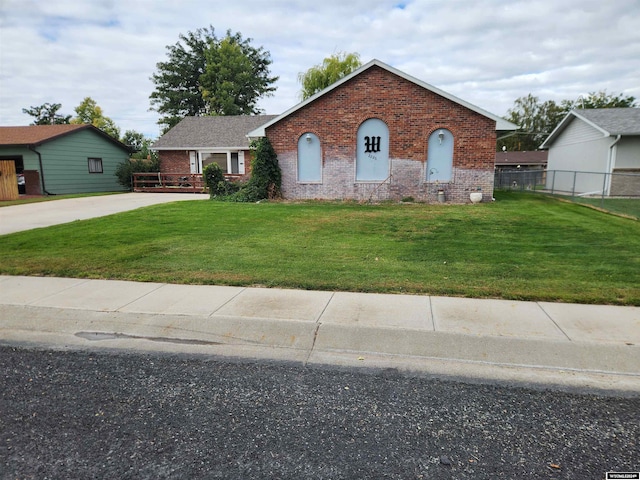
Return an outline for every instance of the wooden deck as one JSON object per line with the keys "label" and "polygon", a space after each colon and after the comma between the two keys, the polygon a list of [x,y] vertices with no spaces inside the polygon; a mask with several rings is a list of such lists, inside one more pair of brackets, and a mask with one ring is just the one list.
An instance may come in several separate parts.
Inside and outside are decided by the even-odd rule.
{"label": "wooden deck", "polygon": [[133,173],[133,192],[179,193],[208,193],[208,189],[201,174],[175,174],[153,173]]}

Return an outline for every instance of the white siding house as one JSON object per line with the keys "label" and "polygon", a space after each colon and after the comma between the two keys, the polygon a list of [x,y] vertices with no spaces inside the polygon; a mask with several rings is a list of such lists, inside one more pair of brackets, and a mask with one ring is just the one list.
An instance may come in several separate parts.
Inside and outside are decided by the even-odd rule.
{"label": "white siding house", "polygon": [[547,188],[559,191],[613,195],[640,195],[640,108],[613,108],[601,109],[573,110],[566,116],[540,147],[549,151],[547,168],[550,173],[547,177]]}

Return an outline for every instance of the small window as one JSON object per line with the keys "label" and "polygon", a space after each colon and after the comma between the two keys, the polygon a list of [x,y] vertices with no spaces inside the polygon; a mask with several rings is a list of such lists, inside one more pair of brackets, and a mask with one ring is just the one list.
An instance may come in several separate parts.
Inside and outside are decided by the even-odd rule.
{"label": "small window", "polygon": [[103,173],[103,165],[102,158],[88,158],[88,169],[89,173]]}
{"label": "small window", "polygon": [[297,165],[298,175],[298,181],[302,183],[304,182],[311,183],[320,183],[322,180],[322,159],[320,141],[317,135],[310,133],[306,133],[301,136],[298,141],[298,161]]}

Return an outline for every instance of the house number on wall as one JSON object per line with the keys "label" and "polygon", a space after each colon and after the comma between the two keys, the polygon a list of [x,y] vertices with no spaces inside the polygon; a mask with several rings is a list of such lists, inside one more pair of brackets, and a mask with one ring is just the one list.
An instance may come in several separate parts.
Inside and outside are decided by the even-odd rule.
{"label": "house number on wall", "polygon": [[381,136],[365,136],[365,153],[373,153],[380,152]]}

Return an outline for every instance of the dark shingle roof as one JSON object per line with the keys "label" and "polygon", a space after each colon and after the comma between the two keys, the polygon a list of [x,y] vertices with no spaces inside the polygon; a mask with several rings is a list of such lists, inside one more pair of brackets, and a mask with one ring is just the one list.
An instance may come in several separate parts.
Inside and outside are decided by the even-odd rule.
{"label": "dark shingle roof", "polygon": [[576,115],[585,119],[597,126],[606,131],[611,135],[640,135],[640,108],[609,108],[605,109],[585,109],[576,111]]}
{"label": "dark shingle roof", "polygon": [[261,115],[255,116],[242,115],[238,116],[222,116],[186,117],[153,144],[152,149],[163,150],[179,149],[249,147],[249,141],[246,136],[248,132],[257,128],[276,117],[276,115]]}

